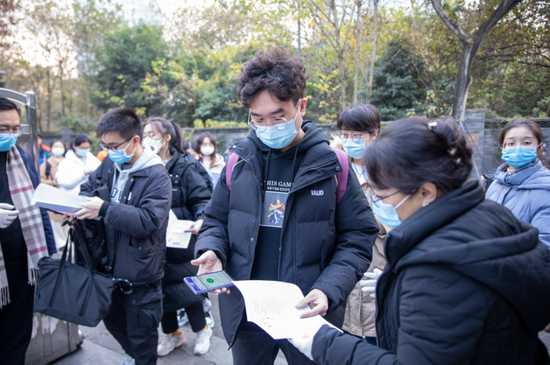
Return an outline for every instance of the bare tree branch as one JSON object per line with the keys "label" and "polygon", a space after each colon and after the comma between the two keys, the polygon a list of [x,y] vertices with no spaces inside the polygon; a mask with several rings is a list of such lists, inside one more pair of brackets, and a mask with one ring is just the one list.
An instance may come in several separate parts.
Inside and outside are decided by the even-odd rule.
{"label": "bare tree branch", "polygon": [[470,39],[461,28],[459,24],[453,19],[449,17],[445,10],[441,6],[438,0],[431,0],[432,5],[434,9],[438,15],[442,20],[446,26],[450,29],[453,34],[458,37],[460,41],[466,43],[470,43],[471,41]]}

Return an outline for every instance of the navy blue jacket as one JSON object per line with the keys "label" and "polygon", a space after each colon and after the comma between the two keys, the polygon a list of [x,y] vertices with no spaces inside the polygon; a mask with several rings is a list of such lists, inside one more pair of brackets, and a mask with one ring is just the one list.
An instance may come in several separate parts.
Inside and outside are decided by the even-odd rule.
{"label": "navy blue jacket", "polygon": [[[51,225],[48,213],[46,209],[40,208],[48,251],[49,254],[51,255],[57,252],[56,246]],[[16,145],[19,152],[23,160],[28,173],[34,187],[35,189],[40,182],[39,175],[36,170],[35,166],[30,157],[19,145]]]}
{"label": "navy blue jacket", "polygon": [[538,334],[550,321],[550,251],[539,241],[537,229],[515,218],[509,210],[491,200],[484,200],[484,192],[477,182],[468,182],[460,189],[444,195],[428,206],[419,210],[388,234],[385,244],[387,264],[376,286],[377,313],[376,324],[379,347],[371,345],[356,337],[343,334],[325,325],[315,336],[312,349],[313,357],[317,364],[432,364],[436,365],[473,364],[547,364],[548,351],[538,338]]}
{"label": "navy blue jacket", "polygon": [[[305,122],[302,126],[306,136],[298,145],[304,154],[286,203],[285,216],[282,226],[278,275],[279,281],[295,283],[305,295],[317,287],[329,297],[329,308],[326,319],[337,325],[342,326],[347,297],[369,266],[374,242],[379,230],[365,196],[354,172],[349,168],[347,189],[340,202],[336,203],[337,182],[335,176],[342,168],[334,151],[330,148],[325,134],[311,122]],[[212,199],[205,209],[205,220],[196,244],[196,256],[208,250],[214,250],[220,258],[226,271],[234,280],[249,280],[253,266],[262,210],[262,186],[264,170],[264,161],[255,130],[246,138],[229,149],[240,157],[234,167],[231,183],[231,191],[227,188],[225,167],[221,174],[220,181],[215,187]],[[231,347],[234,342],[244,311],[244,302],[239,290],[231,290],[231,294],[220,294],[220,314],[225,337]],[[313,194],[320,191],[324,194]]]}

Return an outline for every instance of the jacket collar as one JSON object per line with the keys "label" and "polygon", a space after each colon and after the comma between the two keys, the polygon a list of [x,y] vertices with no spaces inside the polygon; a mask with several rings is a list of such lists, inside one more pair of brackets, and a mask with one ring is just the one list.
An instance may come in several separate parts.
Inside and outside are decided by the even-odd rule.
{"label": "jacket collar", "polygon": [[385,244],[385,250],[388,263],[390,267],[395,267],[401,258],[411,251],[422,241],[429,236],[435,231],[445,226],[477,205],[484,200],[484,192],[477,181],[468,181],[460,188],[442,196],[429,205],[420,209],[407,219],[400,225],[388,233]]}
{"label": "jacket collar", "polygon": [[[314,142],[308,145],[308,148],[304,150],[304,156],[296,174],[292,191],[297,190],[314,182],[328,177],[333,176],[342,171],[336,155],[329,145],[323,132],[316,127],[311,121],[304,121],[303,127],[307,133],[316,133],[317,144]],[[254,131],[251,131],[251,136],[231,146],[229,150],[235,153],[246,162],[251,165],[257,179],[261,182],[263,173],[263,163],[262,150],[258,145]],[[298,144],[299,148],[304,148]]]}

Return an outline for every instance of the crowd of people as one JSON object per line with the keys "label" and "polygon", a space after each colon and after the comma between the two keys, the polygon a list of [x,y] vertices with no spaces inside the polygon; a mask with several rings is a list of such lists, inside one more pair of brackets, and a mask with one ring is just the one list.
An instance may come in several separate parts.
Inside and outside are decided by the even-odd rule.
{"label": "crowd of people", "polygon": [[[132,283],[132,291],[114,290],[110,311],[102,321],[128,355],[123,364],[153,364],[183,344],[182,317],[196,334],[193,353],[200,356],[209,350],[213,323],[207,294],[195,295],[181,279],[224,270],[235,280],[270,280],[297,284],[305,298],[296,304],[302,317],[322,316],[318,327],[304,326],[303,336],[277,341],[248,319],[242,294],[235,288],[218,288],[221,325],[235,365],[273,364],[280,350],[289,364],[548,364],[549,352],[537,336],[550,322],[550,160],[543,152],[544,139],[539,124],[525,119],[508,124],[499,135],[503,163],[490,178],[487,191],[472,178],[472,150],[455,120],[407,117],[381,129],[380,115],[375,106],[360,104],[347,107],[336,120],[340,133],[331,140],[314,122],[306,119],[306,75],[302,61],[281,47],[258,53],[244,65],[236,85],[240,101],[249,111],[250,134],[220,155],[214,135],[204,132],[194,141],[184,141],[177,121],[154,116],[143,123],[131,109],[117,107],[100,117],[97,127],[101,150],[97,157],[91,153],[92,141],[88,135],[79,135],[67,146],[59,140],[41,149],[40,176],[24,150],[16,142],[21,133],[18,106],[0,97],[0,359],[3,364],[23,364],[31,333],[34,289],[39,276],[37,261],[67,244],[66,219],[73,224],[98,218],[116,240],[112,276]],[[30,198],[39,181],[69,193],[88,197],[81,210],[67,217],[33,206]],[[193,221],[188,249],[166,248],[167,218],[173,213],[180,220]]]}

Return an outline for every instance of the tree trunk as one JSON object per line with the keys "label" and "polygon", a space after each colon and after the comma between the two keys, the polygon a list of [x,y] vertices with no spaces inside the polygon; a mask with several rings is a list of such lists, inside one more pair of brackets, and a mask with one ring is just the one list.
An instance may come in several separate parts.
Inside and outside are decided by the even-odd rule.
{"label": "tree trunk", "polygon": [[49,66],[46,70],[47,91],[46,108],[46,114],[47,130],[50,131],[51,121],[52,98],[52,87],[50,74],[50,70]]}
{"label": "tree trunk", "polygon": [[362,2],[361,0],[357,0],[356,4],[357,8],[356,32],[356,39],[355,62],[354,86],[353,104],[357,104],[358,98],[358,88],[359,72],[359,68],[361,67],[360,63],[361,35],[361,10]]}
{"label": "tree trunk", "polygon": [[370,104],[372,95],[373,84],[374,72],[374,67],[376,59],[377,48],[379,31],[378,26],[378,0],[373,0],[374,22],[373,44],[372,45],[373,48],[372,53],[372,57],[370,65],[368,85],[367,86],[367,91],[366,104]]}
{"label": "tree trunk", "polygon": [[463,49],[460,61],[455,98],[453,106],[453,112],[452,116],[457,120],[464,120],[466,108],[469,89],[472,82],[472,78],[470,74],[470,68],[474,55],[472,51],[472,44],[464,43],[462,48]]}
{"label": "tree trunk", "polygon": [[341,111],[343,111],[346,107],[346,101],[347,97],[346,92],[346,78],[344,57],[343,52],[338,54],[339,73],[338,73],[341,86]]}
{"label": "tree trunk", "polygon": [[463,121],[465,115],[468,92],[472,81],[470,70],[475,56],[478,51],[481,44],[491,29],[512,9],[522,0],[503,0],[499,5],[479,27],[472,36],[467,35],[460,26],[457,21],[449,17],[449,16],[442,7],[438,0],[431,0],[432,5],[436,13],[453,34],[460,40],[463,52],[462,52],[457,80],[457,85],[452,115],[455,119]]}
{"label": "tree trunk", "polygon": [[[61,60],[59,65],[59,69],[60,75],[59,74],[60,80],[60,84],[61,102],[61,117],[65,116],[65,101],[64,82],[63,65],[63,61]],[[47,131],[50,131],[49,127]]]}

